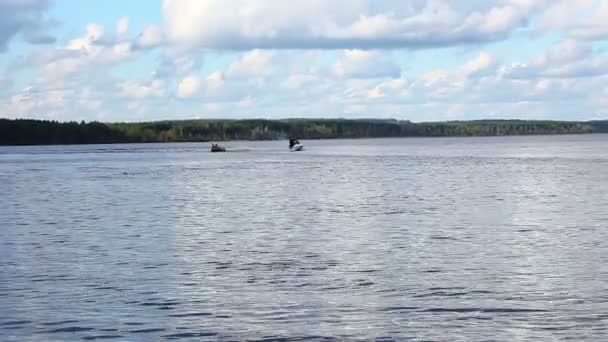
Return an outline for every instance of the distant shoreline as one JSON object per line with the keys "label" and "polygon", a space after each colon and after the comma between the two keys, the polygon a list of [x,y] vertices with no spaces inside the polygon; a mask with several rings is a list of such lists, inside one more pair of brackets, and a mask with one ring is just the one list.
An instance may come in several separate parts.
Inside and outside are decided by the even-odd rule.
{"label": "distant shoreline", "polygon": [[586,121],[489,120],[431,122],[415,123],[408,121],[373,119],[295,119],[273,120],[254,119],[242,120],[191,120],[144,122],[136,123],[64,122],[24,119],[0,119],[0,145],[66,145],[144,143],[254,141],[284,140],[291,137],[308,140],[331,139],[438,137],[482,137],[505,136],[557,135],[608,133],[608,120]]}

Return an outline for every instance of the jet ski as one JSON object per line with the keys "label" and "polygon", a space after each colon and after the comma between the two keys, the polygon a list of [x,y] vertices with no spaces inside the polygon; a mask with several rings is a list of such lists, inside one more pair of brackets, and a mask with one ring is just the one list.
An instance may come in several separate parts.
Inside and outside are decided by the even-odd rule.
{"label": "jet ski", "polygon": [[291,152],[302,151],[304,146],[303,145],[302,143],[295,139],[290,139],[289,147]]}
{"label": "jet ski", "polygon": [[226,151],[225,147],[221,146],[218,144],[213,144],[212,142],[211,151],[212,152],[226,152]]}

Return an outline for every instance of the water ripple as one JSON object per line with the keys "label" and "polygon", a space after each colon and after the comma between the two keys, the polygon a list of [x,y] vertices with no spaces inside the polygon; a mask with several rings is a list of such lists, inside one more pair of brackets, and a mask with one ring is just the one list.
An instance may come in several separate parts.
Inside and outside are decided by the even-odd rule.
{"label": "water ripple", "polygon": [[311,142],[309,150],[301,154],[287,153],[279,142],[252,143],[250,151],[219,156],[208,153],[198,144],[56,147],[0,148],[0,335],[11,341],[81,340],[366,341],[443,341],[582,340],[596,342],[608,340],[608,297],[604,288],[608,280],[608,196],[608,137],[531,137],[480,139],[409,139]]}

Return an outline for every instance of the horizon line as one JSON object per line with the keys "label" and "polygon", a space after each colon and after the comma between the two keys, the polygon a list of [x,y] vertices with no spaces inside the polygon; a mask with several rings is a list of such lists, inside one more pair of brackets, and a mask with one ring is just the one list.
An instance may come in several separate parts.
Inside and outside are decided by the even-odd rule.
{"label": "horizon line", "polygon": [[420,124],[437,123],[476,122],[492,121],[496,122],[503,121],[552,122],[585,123],[608,121],[608,118],[597,119],[575,120],[568,119],[564,120],[560,119],[546,119],[498,118],[464,119],[429,121],[414,121],[406,119],[388,118],[367,118],[363,117],[359,118],[327,117],[298,117],[276,118],[263,118],[259,117],[245,118],[196,118],[174,119],[156,119],[137,121],[120,121],[80,120],[64,120],[41,118],[24,117],[14,118],[0,117],[0,120],[6,120],[13,121],[17,120],[42,121],[64,123],[69,123],[73,122],[80,123],[92,123],[94,122],[106,124],[137,124],[148,123],[171,122],[204,121],[276,121],[274,122],[299,120],[302,121],[372,121]]}

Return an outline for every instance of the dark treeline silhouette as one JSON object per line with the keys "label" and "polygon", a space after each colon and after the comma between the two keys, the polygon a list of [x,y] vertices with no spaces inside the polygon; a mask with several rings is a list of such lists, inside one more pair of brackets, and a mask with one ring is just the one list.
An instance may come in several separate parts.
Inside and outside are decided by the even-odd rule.
{"label": "dark treeline silhouette", "polygon": [[490,120],[413,123],[408,121],[388,120],[304,119],[272,120],[199,120],[167,121],[136,123],[64,122],[21,119],[12,120],[0,119],[0,145],[72,144],[160,142],[222,141],[229,140],[271,140],[295,137],[302,139],[312,139],[398,137],[477,136],[529,135],[546,134],[574,134],[608,132],[608,121],[570,122],[556,121]]}

